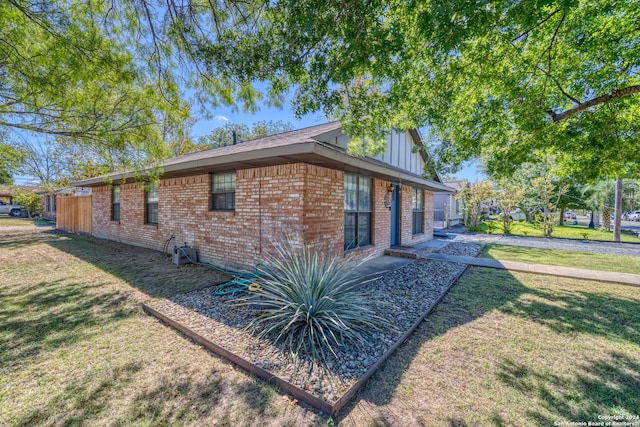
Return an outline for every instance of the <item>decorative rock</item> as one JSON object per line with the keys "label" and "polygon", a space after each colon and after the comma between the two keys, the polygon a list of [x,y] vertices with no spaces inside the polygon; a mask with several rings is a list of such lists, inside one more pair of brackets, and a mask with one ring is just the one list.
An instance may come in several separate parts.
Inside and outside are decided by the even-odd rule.
{"label": "decorative rock", "polygon": [[[254,312],[250,307],[234,305],[232,298],[213,295],[214,287],[176,296],[167,301],[157,303],[152,307],[180,323],[187,325],[196,333],[303,389],[307,390],[322,399],[333,402],[361,377],[417,320],[443,293],[466,265],[419,259],[377,280],[365,285],[374,311],[383,319],[378,330],[372,330],[364,343],[356,347],[343,346],[336,349],[337,356],[330,355],[325,363],[330,372],[324,373],[313,360],[303,359],[296,364],[288,350],[281,345],[276,345],[266,340],[260,340],[243,330],[251,319]],[[436,252],[462,256],[476,256],[481,249],[480,245],[457,242],[453,242]]]}

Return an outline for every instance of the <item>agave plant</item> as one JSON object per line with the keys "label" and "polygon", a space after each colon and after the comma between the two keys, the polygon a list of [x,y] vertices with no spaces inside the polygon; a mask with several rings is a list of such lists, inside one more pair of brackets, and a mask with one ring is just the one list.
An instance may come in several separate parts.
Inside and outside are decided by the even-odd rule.
{"label": "agave plant", "polygon": [[255,291],[243,298],[242,303],[255,307],[260,311],[247,327],[259,336],[273,339],[275,343],[284,343],[297,359],[307,354],[323,366],[329,353],[336,355],[336,348],[345,345],[356,345],[364,340],[367,333],[377,328],[376,324],[380,321],[368,305],[368,299],[363,286],[367,281],[349,274],[356,268],[349,260],[329,255],[332,251],[322,253],[318,245],[297,247],[289,239],[282,243],[275,245],[273,253],[265,260]]}

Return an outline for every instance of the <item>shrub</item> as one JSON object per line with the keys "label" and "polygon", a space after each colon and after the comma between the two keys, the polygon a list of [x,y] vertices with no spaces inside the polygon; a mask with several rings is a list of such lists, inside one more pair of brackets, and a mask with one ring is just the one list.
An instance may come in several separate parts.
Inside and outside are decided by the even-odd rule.
{"label": "shrub", "polygon": [[246,328],[261,337],[273,339],[275,343],[284,343],[296,359],[306,355],[310,356],[324,367],[328,354],[336,355],[336,347],[364,342],[365,334],[373,329],[380,320],[368,306],[362,278],[349,276],[355,266],[349,267],[349,259],[333,257],[321,252],[317,245],[297,248],[289,240],[275,246],[275,252],[267,257],[257,283],[261,289],[241,299],[241,303],[256,307],[260,310]]}
{"label": "shrub", "polygon": [[30,217],[38,215],[42,213],[41,196],[33,191],[29,190],[16,189],[12,194],[15,204],[23,205],[27,211]]}
{"label": "shrub", "polygon": [[487,227],[487,231],[489,234],[493,234],[494,230],[495,232],[496,224],[492,222],[486,222]]}

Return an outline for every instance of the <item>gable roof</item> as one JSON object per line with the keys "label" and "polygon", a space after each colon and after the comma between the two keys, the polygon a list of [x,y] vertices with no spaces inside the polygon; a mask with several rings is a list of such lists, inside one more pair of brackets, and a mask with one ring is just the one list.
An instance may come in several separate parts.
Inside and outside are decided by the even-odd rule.
{"label": "gable roof", "polygon": [[[409,182],[417,186],[435,191],[452,191],[449,187],[433,180],[427,180],[420,176],[367,157],[357,157],[349,154],[343,149],[321,141],[319,137],[327,133],[341,129],[340,122],[334,122],[318,125],[235,144],[206,150],[169,159],[162,163],[163,172],[162,177],[166,178],[229,170],[241,169],[280,164],[303,162],[352,172],[369,174],[379,178],[392,181]],[[106,177],[114,181],[132,178],[132,173],[115,173],[107,176],[88,179],[74,183],[73,186],[93,186],[104,185]],[[420,141],[415,139],[412,133],[412,139],[416,145],[420,145]]]}

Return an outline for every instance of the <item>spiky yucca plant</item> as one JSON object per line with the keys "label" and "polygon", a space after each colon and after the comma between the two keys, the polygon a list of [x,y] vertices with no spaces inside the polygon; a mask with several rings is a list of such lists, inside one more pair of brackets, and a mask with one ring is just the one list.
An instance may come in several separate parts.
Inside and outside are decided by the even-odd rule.
{"label": "spiky yucca plant", "polygon": [[261,337],[269,337],[277,343],[283,342],[296,358],[307,354],[323,366],[329,353],[336,355],[336,348],[343,345],[356,344],[364,340],[366,332],[374,329],[380,320],[368,306],[366,293],[361,286],[367,282],[358,277],[348,276],[356,266],[351,266],[348,259],[334,257],[321,252],[317,244],[312,246],[295,247],[290,239],[274,246],[275,250],[265,261],[258,283],[262,289],[245,297],[242,302],[258,307],[259,313],[247,327]]}

